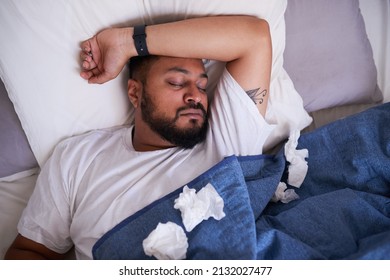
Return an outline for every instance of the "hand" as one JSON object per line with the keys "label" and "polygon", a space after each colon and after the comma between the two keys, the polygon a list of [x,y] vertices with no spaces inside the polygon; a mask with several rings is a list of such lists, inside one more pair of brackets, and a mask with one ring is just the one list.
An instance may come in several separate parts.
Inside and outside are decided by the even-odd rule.
{"label": "hand", "polygon": [[117,77],[132,55],[132,49],[134,49],[132,37],[132,28],[113,28],[111,29],[107,29],[100,32],[93,37],[81,43],[81,50],[80,55],[82,62],[82,69],[80,76],[85,79],[90,83],[102,84]]}

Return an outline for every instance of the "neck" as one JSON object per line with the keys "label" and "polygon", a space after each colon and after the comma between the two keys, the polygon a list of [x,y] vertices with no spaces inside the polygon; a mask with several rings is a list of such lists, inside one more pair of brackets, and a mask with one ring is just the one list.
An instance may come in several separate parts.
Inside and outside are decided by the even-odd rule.
{"label": "neck", "polygon": [[176,146],[171,143],[162,138],[162,137],[151,129],[146,123],[142,122],[137,122],[136,120],[132,133],[132,140],[133,146],[135,150],[140,152],[153,151],[171,148]]}

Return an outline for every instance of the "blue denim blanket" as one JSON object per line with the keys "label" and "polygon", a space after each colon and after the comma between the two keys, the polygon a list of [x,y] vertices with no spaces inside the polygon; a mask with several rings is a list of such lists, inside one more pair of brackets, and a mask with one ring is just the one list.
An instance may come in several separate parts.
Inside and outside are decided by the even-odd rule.
{"label": "blue denim blanket", "polygon": [[[187,252],[187,259],[390,259],[390,104],[385,104],[364,112],[330,124],[300,137],[298,149],[309,149],[308,173],[300,189],[295,190],[301,198],[287,204],[270,202],[279,182],[285,181],[287,166],[282,150],[275,156],[228,157],[205,173],[187,184],[191,188],[200,189],[210,182],[224,200],[226,217],[218,221],[211,218],[203,222],[190,232],[186,232],[189,245]],[[180,211],[173,208],[174,201],[183,190],[179,189],[127,218],[103,236],[94,246],[93,255],[95,259],[152,259],[143,252],[142,242],[159,223],[171,221],[183,227]]]}

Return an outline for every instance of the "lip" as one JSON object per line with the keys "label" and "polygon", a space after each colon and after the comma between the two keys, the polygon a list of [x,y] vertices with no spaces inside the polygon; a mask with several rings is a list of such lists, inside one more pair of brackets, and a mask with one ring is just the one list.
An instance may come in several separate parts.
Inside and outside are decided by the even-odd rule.
{"label": "lip", "polygon": [[183,116],[188,117],[194,119],[202,119],[204,118],[204,114],[202,110],[200,109],[184,109],[186,110],[182,110],[179,114],[179,116]]}

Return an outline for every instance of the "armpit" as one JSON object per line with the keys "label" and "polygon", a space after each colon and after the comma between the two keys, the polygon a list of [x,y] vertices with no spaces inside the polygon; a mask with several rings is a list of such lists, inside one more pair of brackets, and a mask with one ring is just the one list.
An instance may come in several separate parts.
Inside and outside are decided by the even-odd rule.
{"label": "armpit", "polygon": [[265,89],[258,88],[254,89],[246,91],[246,92],[248,95],[256,105],[261,104],[264,102],[264,98],[265,98],[268,92],[266,89]]}

